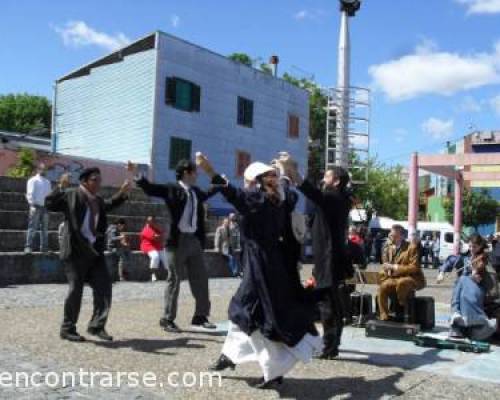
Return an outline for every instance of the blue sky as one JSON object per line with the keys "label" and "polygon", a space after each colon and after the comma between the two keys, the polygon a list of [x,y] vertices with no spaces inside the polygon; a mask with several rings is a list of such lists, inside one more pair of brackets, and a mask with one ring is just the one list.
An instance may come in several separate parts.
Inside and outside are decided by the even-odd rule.
{"label": "blue sky", "polygon": [[[251,1],[137,0],[76,1],[2,0],[0,16],[0,93],[25,92],[51,96],[53,81],[58,77],[109,52],[114,48],[158,29],[168,32],[223,54],[242,51],[266,61],[271,54],[278,54],[281,60],[280,71],[304,76],[312,74],[319,84],[326,86],[336,83],[337,46],[339,25],[338,5],[336,0],[255,0]],[[500,0],[364,0],[361,10],[351,23],[352,57],[351,84],[372,88],[371,152],[388,163],[407,163],[410,151],[438,152],[447,140],[456,139],[473,129],[500,129]]]}

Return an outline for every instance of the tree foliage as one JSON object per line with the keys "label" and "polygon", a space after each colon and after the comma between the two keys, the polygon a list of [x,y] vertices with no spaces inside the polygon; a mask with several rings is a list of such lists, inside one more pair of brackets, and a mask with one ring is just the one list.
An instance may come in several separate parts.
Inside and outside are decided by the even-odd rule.
{"label": "tree foliage", "polygon": [[36,134],[42,136],[50,136],[51,116],[51,105],[48,99],[42,96],[37,96],[26,94],[8,94],[6,95],[0,95],[0,130],[30,134]]}
{"label": "tree foliage", "polygon": [[7,170],[7,176],[19,178],[26,178],[32,175],[35,168],[36,154],[34,150],[25,148],[22,148],[18,154],[18,159],[15,165]]}
{"label": "tree foliage", "polygon": [[359,202],[361,207],[366,209],[368,216],[375,212],[380,216],[385,216],[397,220],[406,220],[408,213],[408,184],[402,166],[399,165],[391,166],[378,161],[374,158],[370,158],[366,163],[366,167],[368,171],[368,183],[356,186],[354,190],[354,195]]}
{"label": "tree foliage", "polygon": [[[490,224],[494,221],[500,206],[496,200],[490,196],[486,189],[482,189],[479,191],[472,191],[465,188],[463,193],[462,206],[463,224],[466,226],[472,227],[477,231],[479,226]],[[454,199],[450,198],[446,198],[443,205],[446,213],[446,217],[450,223],[453,223],[454,205]]]}
{"label": "tree foliage", "polygon": [[244,53],[233,53],[229,55],[228,58],[234,61],[251,67],[253,63],[252,60],[252,59],[248,54]]}

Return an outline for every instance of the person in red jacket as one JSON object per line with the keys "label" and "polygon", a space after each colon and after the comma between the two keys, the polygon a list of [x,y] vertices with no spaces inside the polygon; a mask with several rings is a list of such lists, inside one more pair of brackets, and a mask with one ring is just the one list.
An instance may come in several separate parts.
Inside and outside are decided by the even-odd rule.
{"label": "person in red jacket", "polygon": [[166,238],[165,231],[156,221],[154,216],[149,216],[146,221],[146,224],[140,234],[140,247],[141,251],[148,255],[150,259],[150,268],[152,272],[152,281],[156,281],[156,274],[159,268],[160,262],[162,262],[165,269],[168,269],[168,262],[165,247]]}

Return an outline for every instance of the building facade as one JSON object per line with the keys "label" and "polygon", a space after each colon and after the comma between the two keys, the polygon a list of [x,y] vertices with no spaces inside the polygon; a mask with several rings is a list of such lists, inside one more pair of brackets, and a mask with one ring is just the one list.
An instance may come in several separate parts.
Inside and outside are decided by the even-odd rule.
{"label": "building facade", "polygon": [[[197,150],[207,154],[217,169],[238,185],[241,181],[243,171],[249,163],[258,160],[268,162],[280,151],[288,151],[296,157],[305,169],[307,162],[307,143],[309,124],[309,93],[274,76],[233,61],[211,51],[162,32],[156,32],[105,57],[87,65],[57,80],[55,88],[54,125],[52,135],[53,150],[59,153],[122,162],[129,160],[148,165],[153,180],[160,183],[175,180],[174,167],[181,158],[192,158]],[[226,207],[219,198],[210,204],[215,209]],[[204,177],[200,180],[202,186],[208,183]]]}
{"label": "building facade", "polygon": [[[500,131],[477,131],[467,135],[462,139],[456,142],[448,144],[445,153],[452,154],[491,153],[500,153]],[[436,191],[437,196],[432,199],[432,210],[428,213],[432,221],[440,222],[445,216],[441,201],[446,197],[452,195],[454,190],[454,183],[452,180],[439,176]],[[488,194],[500,203],[500,181],[493,181],[465,180],[464,187],[470,190],[475,191],[485,190]],[[490,223],[479,228],[480,233],[485,235],[500,231],[500,215],[497,215]],[[466,167],[466,172],[489,172],[500,171],[500,165],[494,165],[492,166],[476,166]]]}

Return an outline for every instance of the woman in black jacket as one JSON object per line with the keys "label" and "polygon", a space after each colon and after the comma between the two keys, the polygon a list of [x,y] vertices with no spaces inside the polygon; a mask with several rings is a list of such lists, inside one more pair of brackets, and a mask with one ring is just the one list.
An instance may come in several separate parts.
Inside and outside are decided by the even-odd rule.
{"label": "woman in black jacket", "polygon": [[[300,246],[293,234],[291,223],[291,214],[295,207],[298,195],[285,187],[281,191],[276,169],[261,163],[254,163],[247,168],[245,178],[255,179],[257,186],[255,190],[242,190],[234,187],[228,183],[220,189],[227,201],[232,204],[243,217],[241,229],[245,240],[242,257],[243,279],[229,306],[230,327],[220,358],[211,368],[215,370],[234,368],[236,364],[252,361],[258,362],[263,372],[263,379],[256,387],[264,388],[281,383],[282,377],[299,361],[308,362],[312,357],[313,353],[321,348],[321,340],[314,325],[314,313],[313,302],[309,300],[306,291],[301,284],[297,266],[300,254]],[[218,176],[204,156],[198,155],[197,160],[201,168],[213,179]]]}

